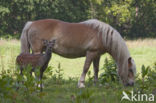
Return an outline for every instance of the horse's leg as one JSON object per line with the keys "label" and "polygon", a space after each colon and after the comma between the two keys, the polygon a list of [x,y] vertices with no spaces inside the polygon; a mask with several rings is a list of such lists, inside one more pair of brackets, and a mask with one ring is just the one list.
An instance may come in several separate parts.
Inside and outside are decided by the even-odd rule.
{"label": "horse's leg", "polygon": [[32,50],[32,54],[41,54],[43,50],[43,44],[41,40],[37,39],[31,39],[30,42],[30,46]]}
{"label": "horse's leg", "polygon": [[78,83],[78,87],[81,88],[85,87],[85,85],[84,85],[86,73],[87,73],[91,63],[96,56],[98,54],[95,52],[89,52],[91,51],[87,52],[86,57],[85,63],[83,69],[83,71],[81,75],[80,79]]}
{"label": "horse's leg", "polygon": [[94,75],[94,83],[96,84],[97,81],[98,83],[98,78],[99,66],[100,56],[96,58],[93,60]]}

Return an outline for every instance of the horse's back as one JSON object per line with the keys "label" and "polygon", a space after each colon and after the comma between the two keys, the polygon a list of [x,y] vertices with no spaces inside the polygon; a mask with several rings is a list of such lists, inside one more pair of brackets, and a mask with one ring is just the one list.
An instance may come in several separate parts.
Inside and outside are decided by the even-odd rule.
{"label": "horse's back", "polygon": [[42,20],[34,21],[29,31],[28,32],[29,41],[32,49],[34,52],[38,52],[42,51],[43,47],[42,39],[49,40],[56,39],[56,44],[54,48],[54,52],[62,56],[67,57],[78,57],[85,56],[87,51],[92,49],[95,50],[99,48],[98,44],[99,42],[97,35],[97,31],[89,26],[85,25],[81,23],[72,23],[64,22],[59,20],[51,19],[44,19],[46,20]]}

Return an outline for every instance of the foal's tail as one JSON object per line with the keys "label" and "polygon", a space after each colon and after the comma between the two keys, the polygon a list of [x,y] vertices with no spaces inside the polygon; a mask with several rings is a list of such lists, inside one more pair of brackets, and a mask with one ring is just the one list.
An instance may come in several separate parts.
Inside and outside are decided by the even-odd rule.
{"label": "foal's tail", "polygon": [[32,21],[31,23],[30,21],[26,23],[24,28],[23,28],[20,40],[21,42],[21,53],[29,53],[30,51],[30,45],[28,41],[28,30],[30,27],[32,23]]}

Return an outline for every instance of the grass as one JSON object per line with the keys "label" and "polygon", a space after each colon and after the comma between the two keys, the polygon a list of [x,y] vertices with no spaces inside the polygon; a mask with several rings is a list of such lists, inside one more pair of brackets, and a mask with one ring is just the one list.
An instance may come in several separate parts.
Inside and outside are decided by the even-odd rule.
{"label": "grass", "polygon": [[[56,75],[56,69],[58,68],[58,64],[61,63],[61,67],[63,70],[63,80],[64,81],[59,84],[55,82],[50,78],[45,81],[44,80],[45,86],[44,90],[42,93],[38,93],[30,96],[23,99],[22,95],[17,94],[15,93],[17,97],[21,103],[28,103],[26,102],[34,103],[38,102],[39,103],[120,103],[120,102],[122,95],[122,91],[125,90],[131,90],[134,88],[126,88],[121,85],[122,84],[115,85],[117,84],[113,84],[106,86],[100,86],[102,85],[97,86],[93,86],[93,84],[89,82],[86,83],[86,88],[82,89],[77,88],[77,82],[79,78],[82,71],[83,66],[85,59],[86,58],[69,59],[61,57],[55,54],[53,54],[53,56],[51,60],[49,65],[53,67],[53,70]],[[131,41],[131,40],[126,41],[132,57],[133,57],[136,63],[138,73],[140,73],[142,64],[146,66],[152,66],[155,61],[156,63],[156,39],[143,39],[145,40],[138,39],[140,40],[135,40]],[[4,69],[5,70],[14,70],[15,66],[15,61],[16,57],[20,52],[20,42],[17,40],[0,40],[0,71]],[[100,66],[101,69],[105,61],[103,60],[109,55],[107,54],[106,54],[101,57]],[[84,102],[79,102],[80,98],[83,98]],[[92,74],[93,74],[93,71],[92,65],[90,69]],[[125,101],[121,103],[129,103],[131,102]]]}

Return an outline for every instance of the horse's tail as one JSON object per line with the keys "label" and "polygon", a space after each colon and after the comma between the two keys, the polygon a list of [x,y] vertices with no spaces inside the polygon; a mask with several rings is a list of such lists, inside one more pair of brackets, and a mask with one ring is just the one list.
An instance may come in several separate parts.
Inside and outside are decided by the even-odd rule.
{"label": "horse's tail", "polygon": [[31,23],[30,21],[26,23],[24,28],[23,28],[20,40],[21,42],[21,53],[29,53],[30,51],[30,45],[28,41],[28,30],[30,27],[32,23],[32,21]]}

